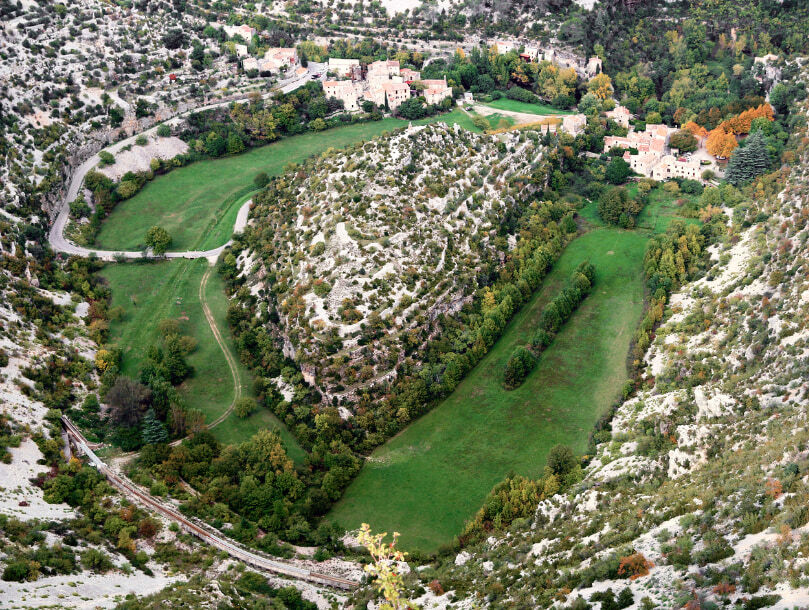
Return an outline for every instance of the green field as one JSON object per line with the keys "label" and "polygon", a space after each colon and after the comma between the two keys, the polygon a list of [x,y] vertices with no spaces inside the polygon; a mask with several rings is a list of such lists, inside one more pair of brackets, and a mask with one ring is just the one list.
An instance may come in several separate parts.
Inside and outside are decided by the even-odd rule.
{"label": "green field", "polygon": [[[110,264],[100,272],[112,289],[112,307],[121,305],[125,311],[124,319],[110,323],[110,341],[123,347],[122,373],[136,378],[147,348],[159,340],[158,323],[170,317],[180,320],[182,333],[197,338],[198,347],[187,359],[196,372],[178,388],[188,407],[201,410],[209,423],[225,412],[233,399],[234,385],[226,360],[204,316],[199,298],[200,283],[208,265],[205,259],[191,260],[178,259],[148,264]],[[243,421],[232,414],[212,431],[222,442],[236,442],[244,440],[261,427],[277,427],[281,433],[291,457],[298,463],[303,462],[304,452],[286,428],[268,410],[261,409]],[[220,278],[214,272],[207,283],[206,298],[211,312],[231,354],[236,354],[225,318],[227,301]],[[239,363],[238,368],[243,394],[253,396],[253,383],[249,372]]]}
{"label": "green field", "polygon": [[[407,121],[389,118],[380,121],[345,126],[318,133],[308,133],[280,140],[266,146],[252,149],[240,155],[212,160],[199,161],[156,178],[130,199],[120,203],[102,224],[94,246],[100,249],[137,251],[143,248],[146,231],[153,225],[163,226],[172,236],[171,251],[180,251],[215,248],[225,243],[230,237],[238,208],[252,190],[254,176],[262,170],[271,176],[280,174],[287,163],[300,162],[331,147],[342,148],[406,125]],[[468,129],[477,131],[466,112],[456,109],[449,113],[412,122],[416,124],[440,121],[459,124]]]}
{"label": "green field", "polygon": [[[626,361],[630,340],[643,312],[643,255],[647,238],[643,233],[599,227],[571,242],[537,293],[512,320],[504,334],[489,353],[446,400],[375,452],[328,517],[348,529],[367,521],[375,531],[400,531],[402,548],[433,551],[459,534],[465,521],[480,507],[485,496],[510,471],[533,477],[541,475],[549,448],[560,442],[580,453],[585,450],[588,436],[598,418],[618,396],[627,378]],[[586,258],[595,264],[597,272],[596,287],[541,358],[538,366],[518,389],[506,392],[501,385],[502,371],[514,347],[527,342],[547,301],[555,296],[574,268]]]}
{"label": "green field", "polygon": [[528,103],[510,99],[504,97],[482,105],[491,107],[500,110],[540,115],[562,115],[573,114],[573,111],[561,110],[548,105]]}

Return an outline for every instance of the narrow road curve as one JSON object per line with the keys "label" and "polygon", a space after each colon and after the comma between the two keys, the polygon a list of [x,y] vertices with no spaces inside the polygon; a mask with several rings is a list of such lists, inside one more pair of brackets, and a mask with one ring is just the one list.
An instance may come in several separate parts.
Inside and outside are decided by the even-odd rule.
{"label": "narrow road curve", "polygon": [[206,525],[192,520],[186,517],[173,507],[138,487],[124,475],[114,472],[95,454],[78,428],[66,416],[62,416],[62,424],[68,436],[72,439],[78,450],[86,456],[93,467],[106,477],[112,486],[116,488],[127,498],[177,523],[186,531],[198,537],[210,545],[247,564],[262,570],[296,579],[348,590],[355,588],[359,583],[353,580],[329,574],[315,572],[306,567],[290,562],[269,557],[242,546]]}
{"label": "narrow road curve", "polygon": [[208,267],[201,281],[199,291],[199,300],[208,323],[216,341],[223,353],[231,372],[234,386],[234,393],[233,400],[225,411],[216,419],[207,426],[210,429],[218,425],[228,417],[233,410],[235,404],[242,396],[242,384],[236,361],[224,340],[208,305],[206,294],[207,283],[210,277],[213,267]]}

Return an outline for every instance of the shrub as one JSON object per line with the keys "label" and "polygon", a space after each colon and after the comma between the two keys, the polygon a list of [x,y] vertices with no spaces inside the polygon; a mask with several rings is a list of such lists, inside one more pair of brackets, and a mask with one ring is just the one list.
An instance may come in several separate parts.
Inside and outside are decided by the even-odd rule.
{"label": "shrub", "polygon": [[171,129],[169,125],[164,123],[157,127],[156,133],[160,137],[171,137]]}
{"label": "shrub", "polygon": [[148,143],[148,137],[142,134],[137,136],[135,140],[135,144],[139,146],[146,146]]}
{"label": "shrub", "polygon": [[234,411],[238,417],[243,418],[243,419],[249,417],[254,411],[256,407],[256,403],[255,400],[249,397],[243,397],[238,399],[234,405]]}
{"label": "shrub", "polygon": [[508,89],[505,96],[510,99],[527,103],[538,103],[539,99],[536,95],[527,90],[517,86]]}
{"label": "shrub", "polygon": [[269,182],[269,177],[266,172],[260,172],[254,177],[253,182],[257,188],[264,188]]}
{"label": "shrub", "polygon": [[101,166],[104,167],[108,165],[111,165],[115,163],[115,158],[110,152],[106,151],[99,152],[99,157],[101,162]]}
{"label": "shrub", "polygon": [[648,575],[650,569],[655,565],[650,561],[641,553],[635,553],[635,554],[627,556],[621,558],[618,570],[618,574],[633,580]]}
{"label": "shrub", "polygon": [[3,572],[2,580],[12,582],[23,582],[29,578],[29,563],[26,561],[14,561],[7,564]]}
{"label": "shrub", "polygon": [[107,555],[101,551],[96,549],[89,549],[82,553],[81,558],[82,565],[87,569],[96,572],[103,573],[111,569],[113,565]]}

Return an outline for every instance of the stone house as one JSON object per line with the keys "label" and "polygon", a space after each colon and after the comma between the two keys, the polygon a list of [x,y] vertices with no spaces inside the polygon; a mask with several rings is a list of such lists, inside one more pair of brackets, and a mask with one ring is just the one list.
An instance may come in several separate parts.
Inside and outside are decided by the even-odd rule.
{"label": "stone house", "polygon": [[629,128],[631,114],[627,108],[621,105],[617,105],[613,110],[605,112],[607,118],[626,128]]}
{"label": "stone house", "polygon": [[399,105],[410,98],[410,88],[408,84],[390,82],[382,85],[382,89],[384,90],[388,106],[392,112],[395,112]]}
{"label": "stone house", "polygon": [[352,76],[353,71],[360,68],[360,63],[358,59],[329,58],[328,63],[328,72],[331,72],[341,77],[345,77]]}

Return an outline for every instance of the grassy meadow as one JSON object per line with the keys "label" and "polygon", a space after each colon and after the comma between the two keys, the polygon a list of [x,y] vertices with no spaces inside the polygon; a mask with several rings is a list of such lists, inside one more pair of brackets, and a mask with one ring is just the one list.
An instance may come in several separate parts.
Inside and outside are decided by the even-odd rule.
{"label": "grassy meadow", "polygon": [[[584,452],[590,431],[599,417],[619,395],[627,378],[626,357],[630,340],[643,312],[643,256],[647,237],[639,232],[600,227],[572,241],[537,293],[512,320],[498,343],[448,398],[374,453],[328,517],[348,529],[367,521],[375,531],[400,531],[402,548],[434,551],[460,533],[464,523],[481,505],[489,490],[510,471],[533,477],[541,475],[549,448],[558,443],[568,444],[578,453]],[[537,367],[517,390],[505,391],[501,384],[502,372],[513,349],[530,338],[545,304],[554,297],[577,265],[586,258],[597,266],[596,287],[541,357]]]}
{"label": "grassy meadow", "polygon": [[531,114],[542,115],[562,115],[573,114],[572,111],[558,109],[548,105],[523,102],[506,98],[502,98],[483,104],[486,106],[501,110]]}
{"label": "grassy meadow", "polygon": [[[148,264],[116,264],[106,266],[100,273],[112,289],[112,307],[121,306],[125,312],[124,319],[110,323],[110,341],[123,347],[122,373],[136,378],[147,349],[159,340],[158,323],[170,317],[180,321],[182,333],[192,336],[197,340],[198,348],[188,356],[188,361],[194,368],[194,374],[178,388],[188,407],[201,410],[209,422],[220,416],[232,402],[234,389],[231,373],[224,356],[205,318],[199,298],[200,283],[208,264],[204,259],[193,260],[178,259]],[[303,462],[304,453],[290,432],[268,410],[260,409],[249,418],[242,420],[232,414],[212,431],[221,441],[230,443],[244,440],[261,427],[279,428],[291,458]],[[214,272],[207,283],[206,299],[227,346],[235,357],[236,352],[226,321],[227,300],[220,278]],[[253,396],[253,383],[249,371],[238,363],[243,395]]]}

